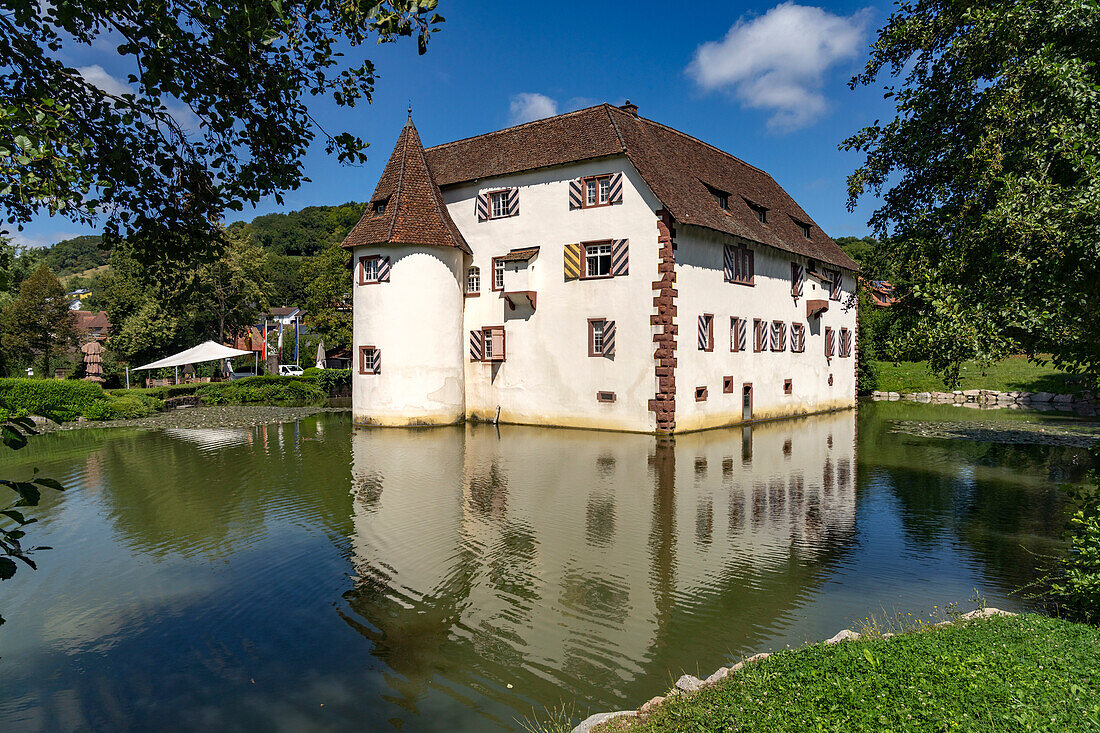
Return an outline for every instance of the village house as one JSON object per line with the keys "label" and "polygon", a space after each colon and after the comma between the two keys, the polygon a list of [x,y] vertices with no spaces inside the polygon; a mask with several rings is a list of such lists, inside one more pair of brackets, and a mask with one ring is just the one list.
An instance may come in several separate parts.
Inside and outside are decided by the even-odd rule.
{"label": "village house", "polygon": [[629,102],[621,107],[605,104],[425,149],[409,116],[363,217],[343,242],[353,255],[353,420],[360,425],[450,425],[465,419],[668,433],[851,407],[856,403],[856,265],[767,173],[704,142],[645,118]]}

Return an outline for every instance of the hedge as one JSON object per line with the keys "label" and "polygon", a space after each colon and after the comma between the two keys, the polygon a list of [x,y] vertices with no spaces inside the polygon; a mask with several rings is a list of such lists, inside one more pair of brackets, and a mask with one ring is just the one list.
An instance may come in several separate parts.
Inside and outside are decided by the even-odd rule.
{"label": "hedge", "polygon": [[110,394],[116,396],[125,396],[137,394],[150,396],[162,400],[173,397],[195,395],[200,387],[205,386],[204,383],[191,383],[187,384],[142,388],[120,389],[110,390]]}
{"label": "hedge", "polygon": [[0,410],[11,416],[43,415],[62,420],[72,420],[84,414],[93,404],[106,399],[106,394],[98,384],[80,380],[35,379],[19,378],[0,378]]}
{"label": "hedge", "polygon": [[205,384],[197,391],[205,404],[239,404],[256,403],[279,404],[291,403],[310,404],[323,404],[327,399],[328,395],[315,378],[268,375],[261,375],[228,382]]}
{"label": "hedge", "polygon": [[330,396],[338,393],[343,390],[349,390],[351,385],[351,369],[320,369],[315,367],[311,367],[304,370],[304,376],[308,378],[316,378],[319,384]]}

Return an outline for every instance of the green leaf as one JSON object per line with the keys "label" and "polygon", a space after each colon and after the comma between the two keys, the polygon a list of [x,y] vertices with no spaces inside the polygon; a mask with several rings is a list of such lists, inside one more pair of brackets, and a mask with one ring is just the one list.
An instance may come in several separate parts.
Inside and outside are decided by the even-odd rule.
{"label": "green leaf", "polygon": [[7,580],[14,576],[17,568],[16,563],[8,557],[0,557],[0,580]]}

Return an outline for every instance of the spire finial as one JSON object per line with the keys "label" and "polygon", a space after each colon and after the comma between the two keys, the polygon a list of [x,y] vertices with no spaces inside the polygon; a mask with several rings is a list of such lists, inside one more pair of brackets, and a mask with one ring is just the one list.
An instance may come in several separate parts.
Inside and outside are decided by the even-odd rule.
{"label": "spire finial", "polygon": [[410,98],[408,105],[408,121],[412,122],[411,121],[411,117],[412,111],[411,99]]}

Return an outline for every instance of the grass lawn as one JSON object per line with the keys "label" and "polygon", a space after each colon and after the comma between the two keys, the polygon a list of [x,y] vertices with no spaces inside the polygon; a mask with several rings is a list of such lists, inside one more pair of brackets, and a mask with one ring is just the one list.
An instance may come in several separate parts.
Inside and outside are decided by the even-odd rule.
{"label": "grass lawn", "polygon": [[817,731],[976,730],[981,731],[1100,730],[1100,629],[1036,615],[988,618],[896,636],[783,651],[731,675],[714,686],[685,697],[669,698],[649,717],[614,720],[596,729],[599,733],[689,731]]}
{"label": "grass lawn", "polygon": [[[974,362],[967,362],[962,365],[960,389],[985,389],[1001,391],[1018,391],[1064,393],[1077,391],[1087,378],[1062,372],[1049,365],[1039,366],[1022,357],[1010,357],[987,368],[985,372]],[[905,392],[946,391],[946,387],[940,378],[932,373],[925,362],[904,362],[897,364],[889,362],[876,362],[879,370],[879,391]]]}

